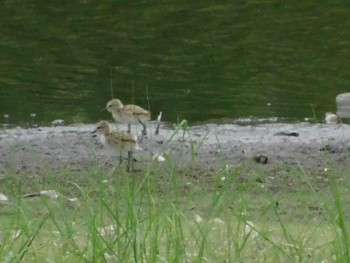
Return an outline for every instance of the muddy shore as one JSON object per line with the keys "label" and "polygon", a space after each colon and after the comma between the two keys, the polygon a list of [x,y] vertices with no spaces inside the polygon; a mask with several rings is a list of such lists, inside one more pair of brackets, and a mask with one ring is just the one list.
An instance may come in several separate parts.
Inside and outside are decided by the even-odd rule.
{"label": "muddy shore", "polygon": [[[175,128],[168,125],[161,125],[160,134],[154,136],[155,123],[148,125],[148,136],[141,145],[142,150],[134,153],[135,160],[134,165],[135,170],[141,171],[151,162],[154,155],[161,153],[166,157],[170,157],[185,166],[193,161],[197,167],[197,173],[209,175],[216,172],[224,166],[235,167],[243,163],[254,163],[252,157],[257,156],[267,157],[267,165],[257,164],[263,166],[268,166],[272,164],[283,164],[300,166],[307,170],[322,172],[328,169],[346,169],[348,165],[350,144],[350,126],[345,124],[334,125],[302,123],[289,124],[281,123],[273,123],[253,125],[219,124],[207,124],[189,127],[187,131],[180,129],[174,134]],[[74,172],[84,171],[96,166],[109,169],[118,163],[118,152],[110,149],[103,148],[97,139],[89,133],[94,130],[94,125],[81,125],[70,126],[4,129],[0,130],[0,173],[35,174],[39,175],[48,171],[57,171],[64,170]],[[120,126],[115,129],[126,130],[126,126]],[[134,131],[142,132],[139,127],[133,127]],[[259,163],[264,161],[256,158]]]}

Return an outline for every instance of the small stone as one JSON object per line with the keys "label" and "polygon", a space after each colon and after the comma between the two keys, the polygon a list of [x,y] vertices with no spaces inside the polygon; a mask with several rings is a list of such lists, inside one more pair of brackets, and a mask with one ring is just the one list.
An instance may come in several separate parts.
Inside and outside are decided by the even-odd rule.
{"label": "small stone", "polygon": [[57,119],[53,121],[52,120],[51,125],[55,127],[59,126],[63,126],[65,124],[64,120],[60,119]]}
{"label": "small stone", "polygon": [[8,202],[8,197],[5,195],[1,193],[0,194],[0,202]]}
{"label": "small stone", "polygon": [[45,195],[53,199],[57,199],[59,197],[59,193],[54,190],[44,190],[40,191],[41,196],[42,195]]}
{"label": "small stone", "polygon": [[213,219],[213,223],[220,224],[225,224],[225,223],[221,218],[217,217]]}
{"label": "small stone", "polygon": [[203,219],[200,215],[196,214],[195,216],[195,220],[198,224],[202,222],[203,220]]}
{"label": "small stone", "polygon": [[111,225],[99,228],[98,230],[101,236],[112,236],[116,235],[117,231],[117,225],[111,224]]}
{"label": "small stone", "polygon": [[330,112],[326,112],[325,115],[325,123],[328,124],[336,124],[340,122],[340,119],[338,115],[337,117],[337,115]]}
{"label": "small stone", "polygon": [[262,164],[267,164],[268,162],[268,157],[263,155],[257,155],[259,156],[254,156],[252,157],[255,162]]}
{"label": "small stone", "polygon": [[165,158],[160,154],[155,154],[152,158],[152,160],[157,160],[159,162],[164,162],[165,160]]}

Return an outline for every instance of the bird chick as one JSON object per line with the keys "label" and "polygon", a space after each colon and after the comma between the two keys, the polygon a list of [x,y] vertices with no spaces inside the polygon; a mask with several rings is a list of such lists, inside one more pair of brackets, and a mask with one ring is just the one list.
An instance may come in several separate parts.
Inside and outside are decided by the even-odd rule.
{"label": "bird chick", "polygon": [[118,99],[112,99],[107,103],[106,108],[107,111],[111,112],[113,117],[117,122],[126,123],[128,124],[128,131],[130,134],[131,130],[131,123],[140,123],[143,127],[141,140],[139,141],[142,141],[143,136],[147,134],[146,130],[146,126],[145,122],[150,120],[151,118],[151,113],[148,111],[139,106],[131,104],[129,105],[123,105],[123,103]]}
{"label": "bird chick", "polygon": [[116,149],[120,151],[120,159],[119,166],[122,162],[122,151],[128,151],[128,164],[127,168],[129,172],[131,168],[132,153],[134,150],[138,150],[140,149],[137,142],[136,138],[130,133],[124,132],[112,132],[110,126],[109,122],[105,121],[101,121],[97,124],[95,132],[99,135],[100,142],[105,146]]}

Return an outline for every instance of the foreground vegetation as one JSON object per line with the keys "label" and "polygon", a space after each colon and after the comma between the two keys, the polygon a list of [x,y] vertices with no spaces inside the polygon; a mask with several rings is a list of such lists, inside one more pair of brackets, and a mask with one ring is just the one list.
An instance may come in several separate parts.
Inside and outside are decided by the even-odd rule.
{"label": "foreground vegetation", "polygon": [[[349,197],[345,183],[340,186],[333,174],[329,174],[329,186],[321,190],[314,185],[288,191],[275,191],[266,184],[256,180],[240,180],[241,169],[222,169],[216,178],[205,178],[195,179],[189,176],[180,175],[175,162],[168,160],[163,164],[151,164],[144,174],[127,174],[122,167],[110,174],[98,168],[86,173],[72,175],[67,173],[49,174],[44,178],[36,179],[8,174],[3,176],[1,182],[1,192],[6,192],[11,197],[10,201],[1,204],[0,233],[0,262],[203,262],[348,262],[350,258],[349,252],[348,211],[344,203]],[[30,198],[20,198],[29,191],[38,191],[45,189],[54,189],[59,196],[44,196]],[[300,179],[305,178],[300,170]]]}
{"label": "foreground vegetation", "polygon": [[[96,166],[86,171],[75,172],[47,170],[46,174],[40,176],[10,173],[2,174],[0,178],[0,193],[8,195],[9,201],[0,202],[0,262],[216,262],[350,262],[348,223],[350,212],[346,204],[349,198],[349,184],[346,176],[349,171],[336,172],[328,169],[321,176],[316,172],[304,171],[302,167],[283,164],[258,164],[250,160],[236,167],[227,166],[224,161],[215,175],[200,174],[205,168],[197,169],[196,146],[192,146],[192,161],[185,167],[181,165],[181,158],[165,156],[165,161],[149,163],[142,171],[127,173],[122,165],[111,172]],[[44,190],[52,190],[37,196],[27,193],[38,193]],[[183,127],[186,133],[186,126],[183,122],[179,127]]]}

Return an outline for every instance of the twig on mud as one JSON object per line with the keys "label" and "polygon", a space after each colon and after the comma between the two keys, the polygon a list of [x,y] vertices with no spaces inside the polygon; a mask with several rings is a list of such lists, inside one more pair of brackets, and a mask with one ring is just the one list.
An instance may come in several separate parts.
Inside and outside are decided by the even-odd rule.
{"label": "twig on mud", "polygon": [[157,118],[157,125],[155,131],[155,135],[158,135],[159,134],[159,130],[162,114],[162,112],[160,112]]}

